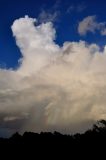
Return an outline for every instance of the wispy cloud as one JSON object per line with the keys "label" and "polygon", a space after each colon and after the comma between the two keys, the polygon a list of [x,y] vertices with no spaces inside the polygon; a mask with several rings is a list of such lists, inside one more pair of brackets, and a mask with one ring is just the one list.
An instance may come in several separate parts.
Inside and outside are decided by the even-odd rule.
{"label": "wispy cloud", "polygon": [[41,11],[38,17],[38,22],[42,23],[45,22],[43,23],[48,22],[54,22],[58,21],[58,20],[60,13],[59,6],[60,8],[60,1],[56,1],[56,3],[54,3],[54,5],[50,8],[49,9],[41,8]]}
{"label": "wispy cloud", "polygon": [[42,11],[39,15],[38,20],[40,23],[45,22],[43,23],[48,22],[53,22],[57,21],[59,15],[59,11],[52,12],[43,10]]}
{"label": "wispy cloud", "polygon": [[97,21],[97,17],[95,16],[87,16],[89,17],[85,17],[80,23],[79,21],[78,32],[80,35],[85,35],[89,32],[95,33],[97,30],[99,31],[101,35],[106,35],[106,22],[99,22]]}
{"label": "wispy cloud", "polygon": [[88,7],[83,3],[76,5],[72,5],[68,7],[66,13],[78,12],[82,12]]}

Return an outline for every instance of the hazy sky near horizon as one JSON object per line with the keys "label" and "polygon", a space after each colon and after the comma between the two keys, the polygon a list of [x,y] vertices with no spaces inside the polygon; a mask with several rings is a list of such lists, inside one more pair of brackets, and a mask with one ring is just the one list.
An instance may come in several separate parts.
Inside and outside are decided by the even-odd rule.
{"label": "hazy sky near horizon", "polygon": [[106,118],[106,42],[106,19],[105,15],[106,9],[106,2],[103,0],[99,1],[78,1],[73,0],[71,1],[67,0],[65,1],[61,0],[57,1],[53,0],[41,0],[37,1],[31,0],[27,1],[23,0],[18,0],[14,1],[10,0],[0,0],[0,17],[2,20],[0,27],[0,100],[0,136],[7,136],[17,131],[21,132],[28,131],[40,132],[41,131],[52,131],[56,130],[63,133],[69,133],[82,132],[91,127],[97,120]]}

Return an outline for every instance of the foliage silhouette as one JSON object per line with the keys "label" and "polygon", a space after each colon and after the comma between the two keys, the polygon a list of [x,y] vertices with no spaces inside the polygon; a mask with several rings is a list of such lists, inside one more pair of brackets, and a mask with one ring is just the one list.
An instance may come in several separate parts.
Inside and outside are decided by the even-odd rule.
{"label": "foliage silhouette", "polygon": [[[82,134],[78,133],[74,135],[62,135],[62,134],[55,131],[54,133],[48,132],[41,132],[39,135],[38,133],[26,132],[22,135],[18,134],[20,133],[16,133],[9,138],[10,139],[0,138],[0,149],[1,153],[8,151],[10,152],[8,153],[16,153],[18,157],[18,155],[23,154],[25,156],[29,154],[30,156],[32,155],[37,156],[37,155],[37,153],[40,158],[41,154],[42,155],[45,157],[49,156],[49,154],[53,157],[54,155],[58,155],[62,157],[64,155],[67,157],[71,155],[71,157],[74,156],[74,157],[79,156],[84,156],[86,152],[87,157],[91,155],[91,153],[96,156],[102,155],[105,154],[106,138],[106,120],[101,120],[94,124],[92,128],[92,129],[89,130]],[[17,153],[17,152],[20,153],[18,154]],[[40,152],[40,154],[38,154],[38,153]]]}

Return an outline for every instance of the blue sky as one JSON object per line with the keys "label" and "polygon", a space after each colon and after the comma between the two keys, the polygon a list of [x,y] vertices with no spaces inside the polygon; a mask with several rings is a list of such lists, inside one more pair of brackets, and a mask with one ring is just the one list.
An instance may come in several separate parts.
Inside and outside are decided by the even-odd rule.
{"label": "blue sky", "polygon": [[97,31],[95,34],[89,33],[88,34],[84,36],[80,36],[78,33],[77,29],[78,27],[78,23],[83,19],[88,16],[96,15],[97,17],[98,22],[105,22],[106,20],[106,1],[104,0],[92,0],[94,1],[88,0],[83,1],[81,0],[61,0],[57,1],[53,0],[41,0],[37,1],[33,0],[26,0],[28,1],[22,0],[0,0],[0,17],[1,21],[0,28],[0,66],[3,67],[9,68],[13,68],[17,67],[18,63],[18,59],[20,58],[21,54],[12,35],[11,26],[15,19],[28,15],[31,17],[39,17],[42,11],[49,13],[53,15],[56,11],[58,17],[54,18],[53,22],[57,32],[56,35],[56,42],[61,45],[66,41],[75,41],[84,40],[88,42],[89,43],[96,43],[102,46],[104,45],[106,40],[106,36],[101,36]]}

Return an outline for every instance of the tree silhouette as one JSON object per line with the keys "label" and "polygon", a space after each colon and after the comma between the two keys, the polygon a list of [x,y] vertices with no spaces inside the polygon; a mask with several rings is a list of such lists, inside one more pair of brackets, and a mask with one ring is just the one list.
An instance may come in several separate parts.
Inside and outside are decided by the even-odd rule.
{"label": "tree silhouette", "polygon": [[[36,151],[36,155],[40,150],[40,154],[44,152],[44,155],[48,156],[48,151],[53,157],[53,154],[58,154],[59,156],[64,154],[68,156],[73,156],[74,154],[74,158],[77,155],[83,155],[83,153],[89,154],[92,153],[96,155],[105,153],[104,148],[105,150],[106,140],[106,120],[99,120],[101,121],[97,121],[97,123],[93,125],[93,127],[89,130],[82,134],[76,133],[78,134],[72,135],[64,135],[56,131],[54,133],[48,132],[41,132],[39,135],[38,133],[26,132],[22,135],[16,132],[15,134],[8,139],[2,138],[0,138],[0,150],[2,154],[2,151],[7,152],[7,151],[14,152],[23,153],[26,155],[31,152],[32,156]],[[41,154],[38,156],[43,155]],[[56,159],[56,158],[57,157],[53,158]],[[96,153],[95,151],[96,149]]]}

